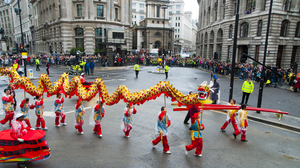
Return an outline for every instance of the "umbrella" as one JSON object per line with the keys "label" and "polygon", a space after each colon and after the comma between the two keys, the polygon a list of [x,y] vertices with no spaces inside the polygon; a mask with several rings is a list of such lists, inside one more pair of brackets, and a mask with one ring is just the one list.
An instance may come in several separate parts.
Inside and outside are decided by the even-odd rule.
{"label": "umbrella", "polygon": [[59,54],[55,53],[53,55],[57,56]]}

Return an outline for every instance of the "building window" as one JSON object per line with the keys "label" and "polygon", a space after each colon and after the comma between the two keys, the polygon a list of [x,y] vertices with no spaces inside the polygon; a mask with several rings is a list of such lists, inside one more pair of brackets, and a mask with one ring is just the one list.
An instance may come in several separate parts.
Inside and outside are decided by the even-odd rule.
{"label": "building window", "polygon": [[180,23],[178,23],[178,27],[180,27]]}
{"label": "building window", "polygon": [[289,21],[285,20],[282,22],[280,36],[286,37],[287,36],[288,22]]}
{"label": "building window", "polygon": [[157,21],[157,24],[159,24],[159,21]]}
{"label": "building window", "polygon": [[176,14],[180,14],[180,11],[176,11]]}
{"label": "building window", "polygon": [[97,5],[97,17],[103,17],[103,5]]}
{"label": "building window", "polygon": [[175,38],[177,38],[177,35],[175,35]]}
{"label": "building window", "polygon": [[76,47],[76,48],[80,48],[84,49],[84,38],[77,38],[75,39]]}
{"label": "building window", "polygon": [[229,38],[232,38],[233,26],[231,24],[229,27]]}
{"label": "building window", "polygon": [[255,52],[255,60],[259,61],[259,54],[260,46],[258,45],[256,45]]}
{"label": "building window", "polygon": [[240,37],[242,38],[243,37],[247,37],[248,35],[248,23],[247,22],[243,22],[245,23],[241,24]]}
{"label": "building window", "polygon": [[180,38],[180,35],[178,35],[178,38]]}
{"label": "building window", "polygon": [[144,8],[144,4],[142,3],[140,3],[139,7],[142,8]]}
{"label": "building window", "polygon": [[169,23],[169,27],[172,27],[172,23]]}
{"label": "building window", "polygon": [[177,29],[175,29],[175,33],[177,33]]}
{"label": "building window", "polygon": [[105,38],[106,36],[106,29],[98,28],[96,28],[95,31],[95,36],[98,37],[102,37],[102,34]]}
{"label": "building window", "polygon": [[160,6],[157,6],[157,17],[160,17]]}
{"label": "building window", "polygon": [[82,28],[76,28],[75,31],[75,36],[83,36],[84,35],[83,30]]}
{"label": "building window", "polygon": [[156,37],[161,37],[162,36],[161,33],[157,32],[153,35]]}
{"label": "building window", "polygon": [[145,13],[144,10],[139,10],[140,13]]}
{"label": "building window", "polygon": [[81,17],[82,15],[82,4],[78,4],[77,7],[77,16]]}
{"label": "building window", "polygon": [[152,20],[152,23],[154,23],[154,20]]}
{"label": "building window", "polygon": [[180,20],[180,17],[178,17],[178,20]]}
{"label": "building window", "polygon": [[297,25],[295,36],[296,37],[300,37],[300,22],[298,22]]}
{"label": "building window", "polygon": [[118,8],[115,8],[115,19],[118,19]]}
{"label": "building window", "polygon": [[176,5],[176,9],[180,9],[180,5]]}
{"label": "building window", "polygon": [[144,16],[140,16],[140,19],[144,19]]}
{"label": "building window", "polygon": [[283,10],[286,11],[290,11],[291,5],[292,0],[284,0],[283,3]]}
{"label": "building window", "polygon": [[144,47],[144,42],[141,43],[142,47],[143,49]]}
{"label": "building window", "polygon": [[136,19],[136,14],[135,17]]}
{"label": "building window", "polygon": [[175,23],[175,27],[177,27],[177,23]]}
{"label": "building window", "polygon": [[169,5],[169,9],[172,9],[172,5]]}
{"label": "building window", "polygon": [[103,49],[104,45],[103,44],[104,40],[100,39],[95,39],[95,48],[98,49]]}
{"label": "building window", "polygon": [[169,11],[169,14],[172,15],[172,11]]}
{"label": "building window", "polygon": [[144,36],[144,31],[142,31],[142,36]]}
{"label": "building window", "polygon": [[257,0],[247,0],[246,13],[244,14],[249,14],[255,11],[256,1]]}
{"label": "building window", "polygon": [[169,17],[169,20],[172,20],[172,17]]}
{"label": "building window", "polygon": [[262,34],[262,28],[263,24],[262,20],[259,20],[258,24],[257,35],[257,36],[261,36]]}
{"label": "building window", "polygon": [[231,46],[228,46],[228,56],[227,60],[231,60],[232,55],[232,51]]}
{"label": "building window", "polygon": [[114,32],[113,33],[113,39],[124,39],[124,33]]}
{"label": "building window", "polygon": [[180,33],[180,29],[178,29],[178,33]]}
{"label": "building window", "polygon": [[177,16],[176,19],[177,21]]}
{"label": "building window", "polygon": [[132,2],[132,7],[136,7],[136,2]]}

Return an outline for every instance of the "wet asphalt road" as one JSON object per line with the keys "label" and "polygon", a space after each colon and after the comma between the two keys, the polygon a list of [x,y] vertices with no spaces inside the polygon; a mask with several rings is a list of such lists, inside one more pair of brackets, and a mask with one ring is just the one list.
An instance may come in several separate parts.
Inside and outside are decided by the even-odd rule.
{"label": "wet asphalt road", "polygon": [[[181,167],[299,167],[300,161],[300,148],[299,144],[300,134],[276,128],[256,122],[250,121],[247,133],[248,142],[244,143],[240,141],[240,136],[235,140],[232,135],[234,129],[229,125],[225,133],[220,132],[220,128],[224,123],[226,118],[225,114],[213,111],[205,111],[203,121],[206,128],[203,132],[203,150],[201,159],[192,155],[194,150],[185,155],[184,150],[184,146],[190,143],[190,136],[188,126],[183,124],[183,120],[187,112],[173,112],[170,99],[167,99],[167,106],[171,121],[169,141],[171,155],[163,154],[161,143],[156,149],[152,149],[151,141],[155,138],[155,125],[160,107],[164,104],[162,96],[157,99],[136,107],[138,111],[133,117],[133,128],[130,134],[130,138],[124,138],[120,126],[124,111],[125,103],[121,102],[113,106],[105,106],[106,114],[102,122],[102,128],[103,136],[101,139],[92,132],[93,126],[89,125],[89,120],[92,109],[96,102],[96,99],[84,103],[86,110],[84,117],[84,135],[78,135],[74,128],[74,106],[77,99],[74,97],[64,103],[64,109],[67,114],[66,119],[68,126],[58,128],[54,127],[54,118],[50,117],[50,112],[53,107],[54,97],[46,98],[45,103],[46,125],[49,129],[46,133],[46,138],[51,148],[52,156],[47,160],[28,164],[28,167],[37,168],[43,167],[47,168],[68,167],[76,168],[87,167]],[[92,81],[97,76],[103,79],[107,87],[109,94],[113,93],[119,85],[126,85],[131,92],[135,92],[153,86],[161,80],[164,80],[164,75],[148,73],[149,70],[155,69],[155,67],[143,67],[137,80],[132,69],[101,71],[97,71],[94,76],[87,76],[86,81]],[[196,92],[197,82],[198,78],[199,85],[204,80],[210,80],[210,74],[197,70],[186,68],[170,68],[169,80],[175,88],[185,94],[192,90]],[[274,99],[274,94],[280,94],[280,98],[296,97],[297,95],[287,91],[273,88],[268,88],[270,93],[265,92],[264,96]],[[229,83],[225,81],[228,78],[221,78],[220,82],[221,88],[221,99],[224,100],[228,99],[228,92]],[[273,103],[266,100],[263,105],[268,108],[273,108],[280,107],[284,109],[292,109],[291,104],[287,104],[287,99],[283,104]],[[50,68],[54,73],[49,75],[52,82],[57,80],[63,69],[57,68]],[[239,102],[241,95],[240,91],[242,82],[235,81],[235,97]],[[19,104],[24,96],[21,90],[16,92]],[[11,168],[16,167],[16,164],[0,164],[0,167]],[[33,111],[31,111],[31,124],[35,125],[36,118]],[[250,98],[249,103],[255,105],[255,92]],[[297,109],[295,115],[299,115]],[[46,71],[42,67],[41,71]],[[39,71],[34,75],[39,75]],[[5,87],[0,87],[2,91]],[[29,101],[33,102],[32,97]],[[32,82],[36,83],[37,79]],[[228,85],[227,89],[224,85]]]}

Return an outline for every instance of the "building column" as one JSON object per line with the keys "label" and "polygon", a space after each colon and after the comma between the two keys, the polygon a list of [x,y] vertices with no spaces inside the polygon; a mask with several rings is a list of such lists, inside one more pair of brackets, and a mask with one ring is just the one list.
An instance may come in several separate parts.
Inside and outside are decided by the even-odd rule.
{"label": "building column", "polygon": [[255,12],[258,12],[262,10],[262,6],[265,0],[259,0],[261,1],[256,1]]}
{"label": "building column", "polygon": [[222,0],[218,0],[217,13],[217,20],[220,21],[221,19],[222,10],[221,9],[222,4]]}
{"label": "building column", "polygon": [[212,0],[210,2],[210,22],[211,24],[214,20],[213,14],[214,12],[213,13],[214,8],[213,10],[214,6],[214,1]]}
{"label": "building column", "polygon": [[155,9],[154,18],[158,17],[157,16],[157,7],[155,3],[154,7]]}

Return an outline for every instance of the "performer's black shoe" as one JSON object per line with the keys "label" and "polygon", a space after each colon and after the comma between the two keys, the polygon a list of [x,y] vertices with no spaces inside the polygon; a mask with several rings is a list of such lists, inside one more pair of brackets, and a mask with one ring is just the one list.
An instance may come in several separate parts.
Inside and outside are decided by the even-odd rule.
{"label": "performer's black shoe", "polygon": [[226,132],[226,130],[221,128],[222,133],[223,132]]}
{"label": "performer's black shoe", "polygon": [[188,129],[191,130],[191,127]]}
{"label": "performer's black shoe", "polygon": [[235,137],[235,140],[237,135],[233,133],[234,139]]}
{"label": "performer's black shoe", "polygon": [[188,122],[184,122],[184,124],[190,124]]}
{"label": "performer's black shoe", "polygon": [[248,142],[248,140],[240,140],[243,142]]}

